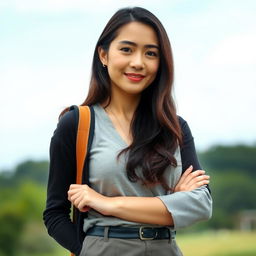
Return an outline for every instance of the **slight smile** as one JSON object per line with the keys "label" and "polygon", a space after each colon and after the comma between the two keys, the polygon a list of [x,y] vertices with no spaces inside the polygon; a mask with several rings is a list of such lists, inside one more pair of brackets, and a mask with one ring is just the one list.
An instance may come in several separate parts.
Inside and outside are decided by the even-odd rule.
{"label": "slight smile", "polygon": [[145,76],[141,74],[133,73],[124,73],[128,79],[134,82],[139,82],[145,78]]}

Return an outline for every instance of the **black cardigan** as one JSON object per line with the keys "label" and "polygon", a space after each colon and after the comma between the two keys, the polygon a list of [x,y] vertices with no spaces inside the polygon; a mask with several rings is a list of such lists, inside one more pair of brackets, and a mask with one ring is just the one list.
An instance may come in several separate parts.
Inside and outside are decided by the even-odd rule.
{"label": "black cardigan", "polygon": [[[86,214],[76,210],[77,221],[74,225],[70,218],[70,213],[71,205],[67,198],[67,192],[69,189],[70,184],[74,184],[76,179],[76,137],[78,122],[78,112],[76,108],[72,108],[69,112],[65,113],[59,122],[51,140],[50,149],[50,163],[48,183],[46,208],[43,213],[43,218],[49,234],[51,236],[62,246],[77,255],[79,255],[82,247],[82,243],[85,235],[82,229],[83,227],[83,221],[86,216]],[[184,171],[192,164],[195,170],[201,169],[196,153],[193,138],[187,122],[179,116],[179,120],[183,136],[183,143],[181,146],[181,150],[182,170]],[[93,107],[90,107],[91,111],[91,125],[89,137],[88,150],[91,146],[94,132],[94,114]],[[89,184],[89,172],[88,153],[87,155],[83,175],[83,183]]]}

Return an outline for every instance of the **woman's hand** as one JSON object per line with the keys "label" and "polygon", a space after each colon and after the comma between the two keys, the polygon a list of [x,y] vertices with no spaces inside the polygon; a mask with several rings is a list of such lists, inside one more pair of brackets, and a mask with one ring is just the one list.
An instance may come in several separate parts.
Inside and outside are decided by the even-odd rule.
{"label": "woman's hand", "polygon": [[102,195],[91,188],[87,185],[71,184],[68,193],[68,200],[77,208],[82,212],[85,212],[92,208],[97,211],[104,215],[108,215],[111,205],[111,198]]}
{"label": "woman's hand", "polygon": [[174,189],[174,192],[185,191],[190,191],[205,185],[209,184],[209,182],[210,176],[206,175],[204,170],[197,170],[193,172],[193,166],[190,166],[183,174]]}

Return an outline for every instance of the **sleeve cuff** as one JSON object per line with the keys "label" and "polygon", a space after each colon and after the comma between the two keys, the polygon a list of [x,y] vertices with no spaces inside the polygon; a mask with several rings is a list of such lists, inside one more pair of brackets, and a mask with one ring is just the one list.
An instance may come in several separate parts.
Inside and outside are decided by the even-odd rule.
{"label": "sleeve cuff", "polygon": [[169,195],[157,196],[164,204],[172,216],[174,224],[174,227],[176,230],[187,227],[199,221],[206,220],[210,219],[212,215],[212,199],[208,190],[205,186],[191,191],[177,192]]}

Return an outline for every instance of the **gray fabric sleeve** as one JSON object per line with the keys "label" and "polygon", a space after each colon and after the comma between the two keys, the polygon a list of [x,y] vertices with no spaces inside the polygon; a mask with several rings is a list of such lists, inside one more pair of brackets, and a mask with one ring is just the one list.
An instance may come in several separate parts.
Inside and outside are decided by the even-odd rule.
{"label": "gray fabric sleeve", "polygon": [[160,198],[172,216],[174,224],[174,229],[177,230],[191,225],[199,221],[206,220],[210,219],[212,214],[212,199],[208,189],[204,186],[196,189],[192,191],[177,192],[168,195],[158,196],[159,200]]}

